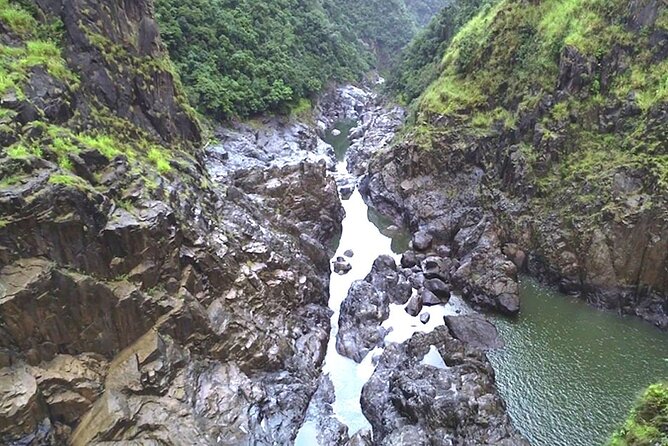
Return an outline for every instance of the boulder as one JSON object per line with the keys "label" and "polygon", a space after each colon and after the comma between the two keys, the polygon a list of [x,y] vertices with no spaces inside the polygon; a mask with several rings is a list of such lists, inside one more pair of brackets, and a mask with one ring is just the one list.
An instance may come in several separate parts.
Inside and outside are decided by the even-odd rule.
{"label": "boulder", "polygon": [[415,252],[411,251],[407,251],[402,255],[401,260],[401,266],[404,268],[411,268],[417,265],[418,264],[418,260],[416,255]]}
{"label": "boulder", "polygon": [[446,284],[446,283],[439,279],[430,279],[424,282],[424,287],[439,298],[443,303],[447,303],[451,296],[450,286]]}
{"label": "boulder", "polygon": [[490,322],[480,315],[465,315],[461,316],[444,316],[445,323],[454,338],[458,339],[468,345],[484,351],[494,349],[501,348],[505,345],[500,338],[496,327]]}
{"label": "boulder", "polygon": [[424,306],[434,306],[443,304],[448,302],[441,299],[441,298],[431,291],[425,287],[420,294],[421,296],[421,300]]}
{"label": "boulder", "polygon": [[409,300],[407,306],[406,304],[405,310],[408,314],[414,317],[418,315],[422,310],[423,307],[422,294],[416,292]]}
{"label": "boulder", "polygon": [[[388,345],[378,361],[375,371],[362,390],[361,403],[363,412],[373,428],[374,444],[407,446],[441,444],[480,445],[484,444],[529,445],[513,427],[494,383],[494,372],[484,353],[476,348],[452,337],[446,326],[440,326],[430,333],[416,333],[405,343]],[[434,347],[446,366],[437,367],[424,363],[424,359]]]}
{"label": "boulder", "polygon": [[339,320],[339,329],[336,340],[336,348],[338,353],[360,363],[368,353],[375,348],[382,345],[387,331],[381,327],[382,322],[389,317],[389,297],[386,293],[378,291],[369,281],[356,281],[352,285],[346,298],[341,305]]}
{"label": "boulder", "polygon": [[424,251],[428,250],[431,246],[433,238],[430,234],[424,231],[420,231],[413,235],[412,244],[414,249],[418,251]]}

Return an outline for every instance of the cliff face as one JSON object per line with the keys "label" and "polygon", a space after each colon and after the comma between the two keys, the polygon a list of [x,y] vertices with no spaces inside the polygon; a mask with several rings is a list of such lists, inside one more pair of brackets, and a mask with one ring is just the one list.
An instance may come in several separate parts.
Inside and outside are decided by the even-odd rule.
{"label": "cliff face", "polygon": [[507,0],[483,8],[454,38],[441,57],[438,77],[420,97],[405,137],[394,147],[376,157],[366,184],[373,204],[453,243],[465,267],[460,272],[460,285],[473,302],[483,308],[500,309],[498,289],[488,283],[516,280],[517,267],[557,284],[565,292],[579,293],[595,305],[639,316],[659,326],[668,328],[668,226],[667,213],[668,99],[666,87],[668,47],[667,8],[663,2],[650,0],[603,2],[596,0],[530,2]]}
{"label": "cliff face", "polygon": [[[38,1],[29,5],[1,2],[0,161],[0,444],[95,444],[117,441],[172,444],[284,444],[294,437],[315,387],[329,328],[327,293],[329,269],[326,248],[342,220],[334,183],[326,177],[324,165],[308,163],[258,172],[239,171],[224,184],[213,184],[201,159],[199,126],[191,114],[161,44],[150,1]],[[271,192],[260,187],[272,183]]]}

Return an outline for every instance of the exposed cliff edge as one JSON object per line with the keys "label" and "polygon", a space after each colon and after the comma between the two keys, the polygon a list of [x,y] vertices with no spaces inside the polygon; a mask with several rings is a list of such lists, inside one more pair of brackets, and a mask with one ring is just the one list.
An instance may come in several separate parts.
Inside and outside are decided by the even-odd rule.
{"label": "exposed cliff edge", "polygon": [[214,185],[200,149],[200,130],[187,105],[160,41],[151,2],[66,0],[61,2],[36,1],[30,8],[4,2],[0,25],[2,49],[0,188],[0,444],[99,444],[118,441],[193,444],[287,444],[294,438],[316,386],[329,329],[327,248],[340,226],[342,211],[333,180],[326,176],[324,163],[306,162],[240,173]]}
{"label": "exposed cliff edge", "polygon": [[527,271],[559,286],[563,292],[578,293],[594,305],[641,317],[660,327],[668,328],[668,221],[667,216],[668,98],[665,81],[668,70],[668,14],[665,2],[653,0],[546,2],[504,0],[483,7],[443,49],[436,78],[416,102],[412,121],[396,144],[374,157],[364,186],[372,205],[452,244],[462,265],[455,276],[466,296],[479,308],[497,310],[504,305],[500,297],[516,293],[517,271]]}

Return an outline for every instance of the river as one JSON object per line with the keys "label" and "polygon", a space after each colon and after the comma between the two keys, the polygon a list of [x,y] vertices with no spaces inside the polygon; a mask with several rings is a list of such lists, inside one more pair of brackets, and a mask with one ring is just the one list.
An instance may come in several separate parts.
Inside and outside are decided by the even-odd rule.
{"label": "river", "polygon": [[[558,294],[528,278],[521,278],[522,313],[516,320],[492,317],[506,344],[505,348],[488,354],[496,370],[499,389],[508,404],[508,410],[517,428],[536,446],[602,446],[616,426],[623,421],[636,396],[649,384],[668,377],[668,335],[638,320],[600,311],[575,298]],[[379,255],[388,254],[397,257],[408,248],[409,233],[398,228],[366,206],[359,192],[355,191],[349,199],[342,201],[346,213],[335,259],[349,249],[355,253],[349,261],[353,269],[346,275],[332,274],[330,286],[330,307],[334,313],[323,373],[328,374],[334,386],[336,398],[333,408],[338,419],[348,426],[350,435],[361,429],[370,427],[360,408],[360,395],[362,387],[374,371],[372,358],[380,353],[380,349],[371,352],[360,365],[338,354],[335,347],[340,306],[352,282],[364,278]],[[465,313],[470,310],[460,298],[454,296],[448,305],[424,309],[432,314],[429,324],[423,326],[418,319],[407,315],[401,306],[392,305],[390,317],[382,326],[393,328],[385,342],[402,342],[418,331],[428,331],[441,324],[445,314]],[[338,174],[345,174],[345,154],[349,144],[346,135],[355,122],[341,122],[335,126],[342,134],[335,136],[329,130],[326,140],[336,148]],[[295,441],[298,446],[318,445],[315,435],[317,427],[313,422],[306,422]]]}

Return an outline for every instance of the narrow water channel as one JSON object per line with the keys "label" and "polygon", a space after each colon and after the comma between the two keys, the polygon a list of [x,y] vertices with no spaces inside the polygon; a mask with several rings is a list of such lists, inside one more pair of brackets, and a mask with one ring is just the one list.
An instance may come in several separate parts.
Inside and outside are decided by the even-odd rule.
{"label": "narrow water channel", "polygon": [[[518,319],[493,318],[506,344],[505,348],[488,354],[496,370],[498,384],[516,426],[535,446],[603,446],[612,431],[625,417],[637,394],[649,384],[668,377],[668,335],[638,320],[596,310],[580,300],[558,294],[528,278],[521,280],[522,313]],[[342,234],[335,257],[343,256],[345,251],[352,250],[355,255],[348,259],[353,269],[346,275],[332,274],[330,288],[330,307],[333,311],[331,332],[323,373],[328,374],[334,385],[336,400],[333,406],[336,417],[348,426],[350,435],[370,425],[361,412],[360,399],[361,389],[374,371],[373,359],[381,350],[371,352],[360,365],[338,354],[335,347],[340,307],[353,281],[365,278],[377,256],[388,254],[398,258],[408,247],[409,233],[391,228],[389,222],[366,206],[359,192],[355,191],[343,204],[346,212]],[[392,329],[385,342],[403,342],[417,331],[429,331],[442,324],[444,315],[471,311],[456,295],[448,305],[426,309],[431,315],[429,325],[422,325],[417,318],[410,317],[401,306],[392,305],[390,318],[382,325]],[[349,144],[346,134],[355,122],[341,122],[335,126],[342,134],[335,136],[328,132],[326,140],[336,148],[338,174],[345,174],[345,154]],[[296,446],[315,446],[318,426],[308,421],[297,437]]]}

